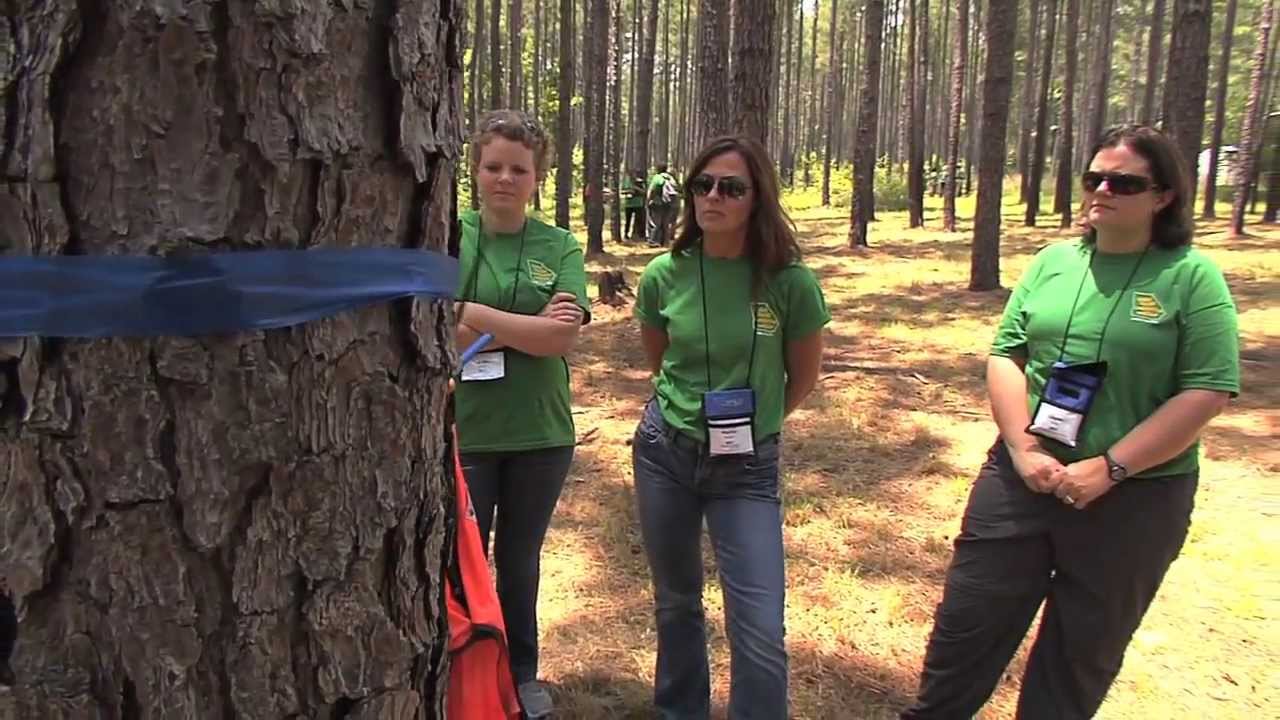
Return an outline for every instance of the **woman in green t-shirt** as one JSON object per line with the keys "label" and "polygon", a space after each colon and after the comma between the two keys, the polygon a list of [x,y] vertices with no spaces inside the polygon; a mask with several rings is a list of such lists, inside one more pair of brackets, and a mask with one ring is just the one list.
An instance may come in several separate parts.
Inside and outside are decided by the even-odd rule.
{"label": "woman in green t-shirt", "polygon": [[831,320],[815,275],[802,265],[793,227],[780,204],[777,174],[762,145],[744,136],[715,139],[697,158],[684,185],[684,215],[673,249],[650,262],[639,282],[635,310],[655,389],[633,438],[633,464],[640,522],[654,587],[658,643],[654,701],[661,717],[706,718],[709,712],[709,674],[702,597],[701,529],[705,517],[723,586],[731,662],[730,717],[787,718],[787,657],[784,644],[784,573],[779,464],[782,421],[813,389],[820,369],[823,327]]}
{"label": "woman in green t-shirt", "polygon": [[1094,716],[1119,670],[1126,647],[1187,535],[1198,478],[1198,436],[1240,389],[1236,311],[1221,271],[1205,256],[1190,247],[1189,175],[1179,150],[1159,130],[1128,125],[1108,132],[1095,148],[1082,179],[1086,232],[1082,240],[1048,246],[1037,255],[1007,304],[987,366],[988,392],[1000,435],[972,489],[927,650],[918,698],[903,718],[971,718],[987,700],[1043,602],[1044,616],[1023,676],[1018,717],[1086,718]]}
{"label": "woman in green t-shirt", "polygon": [[496,514],[497,526],[494,549],[498,593],[507,630],[512,670],[527,717],[549,716],[552,706],[546,689],[536,681],[538,657],[536,607],[541,547],[574,453],[575,431],[571,414],[568,365],[565,360],[589,314],[582,249],[570,233],[525,215],[536,185],[547,171],[549,142],[541,128],[522,113],[502,109],[485,115],[471,143],[471,167],[480,197],[480,211],[462,214],[459,258],[461,286],[456,309],[458,350],[466,348],[487,332],[495,339],[464,367],[455,391],[457,426],[462,464],[486,551]]}

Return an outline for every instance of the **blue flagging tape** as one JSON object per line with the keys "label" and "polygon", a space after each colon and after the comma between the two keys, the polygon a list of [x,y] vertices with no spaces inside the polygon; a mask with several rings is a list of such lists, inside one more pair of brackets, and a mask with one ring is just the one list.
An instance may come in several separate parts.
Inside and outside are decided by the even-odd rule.
{"label": "blue flagging tape", "polygon": [[213,335],[293,326],[361,307],[407,297],[453,298],[458,284],[458,260],[434,251],[391,248],[259,250],[170,257],[136,256],[0,256],[0,337],[40,336],[82,338]]}

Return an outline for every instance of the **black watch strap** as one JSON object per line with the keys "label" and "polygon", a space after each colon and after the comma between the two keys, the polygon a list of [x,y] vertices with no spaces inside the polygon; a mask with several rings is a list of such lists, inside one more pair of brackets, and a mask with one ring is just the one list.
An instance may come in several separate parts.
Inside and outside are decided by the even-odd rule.
{"label": "black watch strap", "polygon": [[1117,461],[1110,455],[1109,451],[1104,451],[1103,456],[1107,463],[1108,467],[1108,472],[1111,480],[1116,483],[1124,481],[1128,476],[1128,469],[1122,464]]}

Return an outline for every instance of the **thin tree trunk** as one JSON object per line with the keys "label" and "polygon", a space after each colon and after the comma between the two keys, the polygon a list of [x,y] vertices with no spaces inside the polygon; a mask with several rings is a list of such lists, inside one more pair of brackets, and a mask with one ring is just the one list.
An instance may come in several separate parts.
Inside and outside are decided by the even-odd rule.
{"label": "thin tree trunk", "polygon": [[622,206],[625,201],[620,190],[620,173],[622,162],[622,123],[621,60],[623,52],[621,45],[623,33],[621,0],[609,0],[611,16],[608,41],[609,53],[609,71],[607,93],[609,100],[609,146],[608,161],[605,173],[608,185],[614,193],[610,208],[610,237],[614,244],[620,243],[622,238]]}
{"label": "thin tree trunk", "polygon": [[639,120],[637,108],[637,95],[639,83],[638,76],[640,61],[640,55],[643,45],[642,5],[640,0],[632,0],[632,35],[629,97],[628,105],[627,166],[643,173],[645,169],[638,166],[640,161],[636,142]]}
{"label": "thin tree trunk", "polygon": [[676,145],[676,164],[682,168],[686,165],[688,154],[687,147],[689,112],[689,95],[688,91],[689,81],[689,26],[688,22],[690,5],[690,0],[684,0],[682,4],[680,37],[678,94],[680,101],[680,106]]}
{"label": "thin tree trunk", "polygon": [[1257,43],[1252,59],[1250,92],[1244,116],[1237,167],[1237,182],[1232,215],[1232,237],[1244,236],[1245,213],[1252,187],[1255,168],[1258,160],[1261,132],[1264,121],[1264,109],[1261,104],[1264,84],[1264,73],[1269,48],[1273,21],[1274,7],[1272,0],[1263,0]]}
{"label": "thin tree trunk", "polygon": [[1161,76],[1160,72],[1163,38],[1163,31],[1166,0],[1154,0],[1150,21],[1150,31],[1148,37],[1148,53],[1147,68],[1143,102],[1139,122],[1145,125],[1150,125],[1155,121],[1154,114],[1156,109],[1157,89],[1158,80]]}
{"label": "thin tree trunk", "polygon": [[[831,10],[829,34],[829,48],[828,69],[826,89],[827,99],[826,103],[828,110],[825,121],[826,125],[823,159],[823,176],[821,188],[821,201],[823,206],[830,206],[830,186],[831,158],[833,147],[834,120],[835,116],[837,84],[839,82],[838,65],[843,48],[837,48],[837,28],[838,0],[831,0]],[[844,35],[840,34],[840,41]]]}
{"label": "thin tree trunk", "polygon": [[1059,126],[1056,187],[1055,192],[1055,212],[1061,214],[1060,227],[1065,229],[1073,223],[1073,200],[1074,179],[1072,162],[1074,118],[1073,114],[1077,69],[1077,41],[1079,33],[1079,0],[1067,0],[1067,24],[1064,34],[1065,46],[1064,51],[1065,65],[1061,111]]}
{"label": "thin tree trunk", "polygon": [[1032,99],[1036,91],[1035,80],[1037,76],[1040,27],[1040,16],[1041,0],[1030,0],[1030,11],[1028,45],[1023,72],[1023,83],[1020,95],[1019,137],[1017,149],[1017,171],[1020,176],[1020,202],[1026,202],[1028,197],[1029,159],[1033,111],[1036,109]]}
{"label": "thin tree trunk", "polygon": [[806,188],[811,187],[812,183],[810,158],[815,149],[813,128],[816,123],[817,88],[816,79],[817,38],[818,20],[822,0],[814,0],[814,16],[811,23],[810,62],[808,82],[807,103],[802,110],[805,120],[802,126],[803,131],[802,140],[803,183]]}
{"label": "thin tree trunk", "polygon": [[969,0],[954,0],[957,4],[957,23],[953,40],[953,52],[949,128],[947,144],[947,174],[944,189],[944,229],[949,232],[956,232],[956,213],[957,171],[959,159],[961,116],[964,105],[964,88],[967,71],[969,19]]}
{"label": "thin tree trunk", "polygon": [[490,22],[488,38],[489,38],[490,62],[489,71],[490,95],[489,99],[492,109],[507,107],[507,102],[504,96],[504,88],[502,78],[502,57],[501,26],[500,22],[502,4],[501,0],[493,0],[491,7],[492,11],[489,17]]}
{"label": "thin tree trunk", "polygon": [[607,99],[606,90],[610,65],[608,40],[610,23],[609,12],[609,0],[590,0],[591,25],[585,41],[591,46],[590,63],[587,70],[589,80],[590,116],[587,124],[591,143],[591,152],[587,159],[586,176],[586,186],[589,190],[586,204],[587,226],[587,254],[592,255],[603,253],[604,204],[603,199],[606,180],[604,169],[607,110]]}
{"label": "thin tree trunk", "polygon": [[1225,117],[1225,107],[1237,7],[1237,0],[1227,0],[1225,21],[1223,26],[1222,51],[1220,55],[1218,71],[1218,83],[1215,100],[1215,110],[1207,176],[1202,217],[1206,219],[1215,218],[1216,190],[1218,174],[1219,150],[1223,140]]}
{"label": "thin tree trunk", "polygon": [[729,95],[726,79],[728,74],[729,50],[728,38],[730,17],[728,0],[703,0],[700,7],[699,20],[699,63],[700,81],[698,111],[699,147],[713,138],[729,131],[731,124],[729,113]]}
{"label": "thin tree trunk", "polygon": [[971,193],[974,174],[973,165],[977,157],[978,149],[978,139],[981,131],[982,119],[978,112],[977,100],[982,78],[982,71],[979,61],[982,57],[982,45],[983,0],[973,0],[973,11],[970,24],[972,49],[971,58],[972,72],[966,117],[969,125],[966,158],[965,187],[965,197]]}
{"label": "thin tree trunk", "polygon": [[863,75],[862,96],[856,134],[853,143],[854,151],[853,174],[853,196],[851,200],[851,216],[848,243],[850,247],[868,247],[868,226],[874,206],[874,175],[881,72],[881,44],[883,33],[885,4],[883,0],[866,0],[864,26],[865,61],[862,70]]}
{"label": "thin tree trunk", "polygon": [[657,142],[656,161],[669,163],[671,161],[669,136],[670,132],[671,105],[670,101],[672,64],[670,54],[670,47],[671,1],[669,0],[663,6],[662,20],[662,65],[661,74],[663,90],[661,107],[658,114],[658,122],[659,128]]}
{"label": "thin tree trunk", "polygon": [[1027,202],[1025,210],[1024,224],[1029,227],[1035,227],[1039,211],[1042,180],[1046,162],[1046,153],[1049,107],[1049,93],[1052,75],[1055,44],[1055,34],[1058,9],[1057,0],[1049,0],[1046,16],[1047,24],[1042,45],[1040,76],[1038,94],[1036,99],[1035,128],[1030,168],[1030,177],[1027,188]]}
{"label": "thin tree trunk", "polygon": [[916,52],[913,58],[915,69],[914,94],[912,100],[914,107],[913,114],[915,121],[910,129],[911,139],[909,146],[908,164],[909,222],[910,228],[923,226],[924,170],[924,132],[926,120],[928,77],[929,31],[929,0],[916,0],[920,16],[919,21],[913,21],[916,27]]}
{"label": "thin tree trunk", "polygon": [[648,14],[644,40],[645,45],[641,52],[639,86],[637,93],[636,122],[637,165],[646,173],[651,166],[651,133],[653,121],[653,91],[657,30],[660,7],[659,0],[651,0]]}
{"label": "thin tree trunk", "polygon": [[[1274,31],[1274,17],[1273,19],[1273,30],[1271,34],[1271,45],[1269,51],[1264,73],[1264,88],[1262,101],[1260,106],[1262,115],[1261,122],[1261,132],[1264,138],[1267,131],[1267,115],[1270,111],[1275,83],[1275,69],[1277,47],[1280,34]],[[1250,199],[1249,212],[1253,213],[1257,211],[1258,194],[1256,190],[1261,179],[1260,174],[1262,167],[1261,157],[1255,164],[1251,187],[1253,188]]]}
{"label": "thin tree trunk", "polygon": [[791,0],[782,0],[787,9],[785,19],[785,44],[787,48],[787,58],[784,78],[782,130],[783,134],[781,144],[782,172],[783,181],[789,186],[794,182],[794,149],[792,145],[792,129],[794,125],[793,79],[797,62],[794,52],[795,41],[794,22],[794,7]]}
{"label": "thin tree trunk", "polygon": [[[1140,33],[1136,33],[1137,44],[1129,47],[1129,92],[1127,117],[1129,122],[1134,123],[1140,122],[1141,102],[1139,95],[1142,72],[1142,59],[1145,53],[1144,43],[1147,38]],[[1147,17],[1148,13],[1147,4],[1148,0],[1141,0],[1142,4],[1137,17],[1141,19]]]}
{"label": "thin tree trunk", "polygon": [[[542,124],[542,81],[541,66],[544,58],[542,46],[544,36],[542,0],[535,0],[532,75],[532,102],[531,115],[536,122]],[[541,199],[543,182],[539,180],[533,198],[533,205],[535,210],[540,212],[542,208]]]}
{"label": "thin tree trunk", "polygon": [[567,230],[570,226],[570,201],[573,179],[573,154],[574,144],[571,100],[575,85],[573,42],[574,20],[574,0],[559,0],[559,71],[557,124],[556,225]]}
{"label": "thin tree trunk", "polygon": [[1102,135],[1106,122],[1112,54],[1112,22],[1115,0],[1100,0],[1101,4],[1099,39],[1099,49],[1090,62],[1094,73],[1092,81],[1088,135],[1085,139],[1085,147],[1090,146],[1098,141]]}
{"label": "thin tree trunk", "polygon": [[[1085,152],[1090,141],[1090,128],[1092,113],[1090,103],[1093,97],[1091,91],[1091,75],[1085,73],[1078,79],[1083,88],[1077,88],[1075,113],[1077,121],[1082,127],[1076,128],[1075,146],[1073,150],[1072,166],[1077,170],[1083,169]],[[1099,51],[1099,34],[1096,29],[1095,18],[1095,10],[1099,0],[1084,0],[1085,19],[1083,27],[1086,31],[1085,57],[1091,58],[1096,57]],[[1092,70],[1095,65],[1091,63],[1086,66]]]}
{"label": "thin tree trunk", "polygon": [[1012,79],[1013,40],[1016,35],[1018,9],[1016,0],[989,0],[986,29],[987,55],[984,74],[983,101],[983,117],[979,156],[979,185],[975,218],[969,289],[973,291],[993,290],[999,287],[999,244],[1001,224],[1001,198],[1005,167],[1006,136]]}
{"label": "thin tree trunk", "polygon": [[523,7],[522,0],[510,0],[508,20],[509,82],[507,94],[511,108],[523,109],[523,48],[524,44]]}
{"label": "thin tree trunk", "polygon": [[[1197,163],[1203,132],[1206,103],[1212,4],[1209,0],[1175,0],[1172,37],[1170,47],[1164,97],[1164,128],[1181,151],[1193,180],[1197,178]],[[1197,182],[1193,183],[1187,205],[1193,208]]]}
{"label": "thin tree trunk", "polygon": [[[0,348],[7,381],[0,453],[0,572],[23,615],[16,684],[4,696],[5,715],[18,718],[443,717],[449,640],[442,583],[451,548],[452,448],[446,420],[453,319],[447,304],[423,299],[372,306],[284,329],[191,338],[72,340],[33,337],[8,339]],[[5,129],[0,135],[0,209],[8,253],[27,256],[233,253],[265,248],[400,247],[443,252],[456,243],[455,166],[465,119],[462,109],[461,5],[404,2],[391,9],[352,7],[341,34],[312,35],[305,24],[240,3],[213,2],[191,6],[57,3],[5,7]],[[325,3],[311,2],[298,12],[325,13]],[[426,41],[441,44],[434,54],[418,52]]]}

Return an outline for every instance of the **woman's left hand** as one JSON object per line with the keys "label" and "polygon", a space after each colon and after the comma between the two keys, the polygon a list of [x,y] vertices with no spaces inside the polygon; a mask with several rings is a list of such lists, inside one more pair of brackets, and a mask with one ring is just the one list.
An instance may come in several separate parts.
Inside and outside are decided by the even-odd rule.
{"label": "woman's left hand", "polygon": [[1054,492],[1059,499],[1080,511],[1110,490],[1115,485],[1110,476],[1108,464],[1104,457],[1097,456],[1066,465],[1055,473],[1055,479],[1061,480]]}

